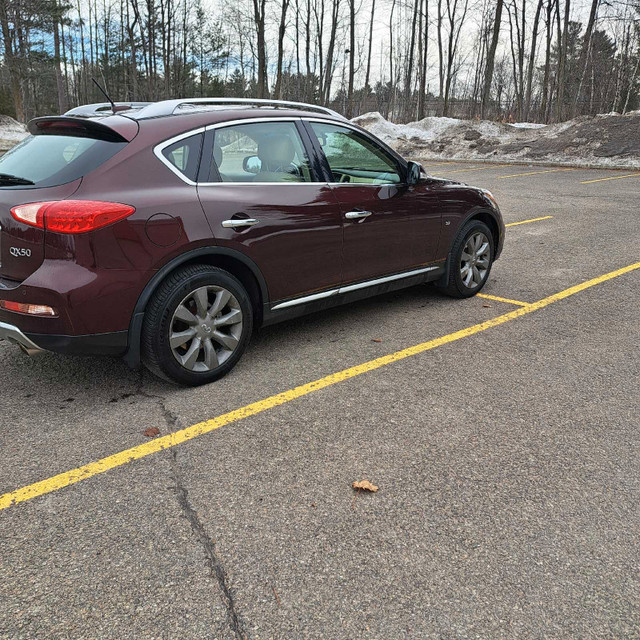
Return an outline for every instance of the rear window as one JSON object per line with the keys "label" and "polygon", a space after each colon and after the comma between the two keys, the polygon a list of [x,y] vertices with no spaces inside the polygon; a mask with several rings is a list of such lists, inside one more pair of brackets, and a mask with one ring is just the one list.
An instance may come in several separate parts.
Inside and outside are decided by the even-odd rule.
{"label": "rear window", "polygon": [[31,181],[38,187],[58,186],[77,179],[91,172],[109,159],[126,146],[127,142],[115,142],[83,137],[56,135],[32,135],[14,147],[0,158],[0,174],[6,174]]}

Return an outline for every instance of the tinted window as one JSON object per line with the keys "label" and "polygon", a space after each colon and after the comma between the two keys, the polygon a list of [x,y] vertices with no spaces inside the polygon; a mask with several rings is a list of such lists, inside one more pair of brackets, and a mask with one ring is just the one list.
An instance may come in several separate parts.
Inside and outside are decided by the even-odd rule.
{"label": "tinted window", "polygon": [[29,180],[39,187],[60,185],[80,178],[98,167],[126,146],[127,142],[113,142],[84,137],[53,135],[39,135],[28,137],[0,158],[0,173],[8,174]]}
{"label": "tinted window", "polygon": [[181,140],[163,149],[162,153],[167,159],[178,171],[191,180],[195,181],[197,176],[200,158],[200,152],[202,140],[202,134],[195,135]]}
{"label": "tinted window", "polygon": [[310,164],[294,122],[264,122],[243,124],[216,129],[214,135],[213,156],[211,181],[219,179],[224,182],[311,182]]}
{"label": "tinted window", "polygon": [[397,163],[392,157],[367,137],[353,130],[335,125],[323,123],[311,122],[311,127],[322,147],[332,173],[334,182],[345,183],[384,184],[401,182],[401,177]]}

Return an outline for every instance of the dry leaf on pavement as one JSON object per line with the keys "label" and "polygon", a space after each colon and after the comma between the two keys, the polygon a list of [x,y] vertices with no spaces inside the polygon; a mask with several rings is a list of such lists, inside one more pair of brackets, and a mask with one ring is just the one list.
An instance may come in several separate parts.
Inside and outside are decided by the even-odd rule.
{"label": "dry leaf on pavement", "polygon": [[378,491],[379,487],[371,483],[367,480],[360,481],[354,481],[352,484],[352,488],[355,490],[362,490],[372,492],[374,493]]}
{"label": "dry leaf on pavement", "polygon": [[157,436],[160,432],[158,427],[148,427],[143,433],[144,436],[151,438]]}

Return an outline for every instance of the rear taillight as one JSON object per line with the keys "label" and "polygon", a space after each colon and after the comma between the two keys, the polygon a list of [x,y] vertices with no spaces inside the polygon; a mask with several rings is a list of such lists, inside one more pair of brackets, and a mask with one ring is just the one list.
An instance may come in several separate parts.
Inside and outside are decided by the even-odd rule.
{"label": "rear taillight", "polygon": [[13,218],[28,225],[54,232],[69,234],[77,234],[95,230],[114,223],[127,217],[135,212],[135,208],[129,205],[119,203],[83,200],[66,200],[62,201],[39,202],[16,206],[10,210]]}

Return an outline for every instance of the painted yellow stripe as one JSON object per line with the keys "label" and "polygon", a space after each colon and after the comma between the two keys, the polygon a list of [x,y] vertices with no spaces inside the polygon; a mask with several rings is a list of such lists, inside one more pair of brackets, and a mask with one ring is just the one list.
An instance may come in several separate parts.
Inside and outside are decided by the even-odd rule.
{"label": "painted yellow stripe", "polygon": [[481,298],[495,301],[514,305],[526,307],[529,303],[514,300],[493,295],[480,293],[476,296]]}
{"label": "painted yellow stripe", "polygon": [[457,173],[475,171],[496,169],[499,168],[503,168],[510,165],[494,165],[492,166],[486,166],[466,168],[452,171],[438,171],[438,175],[448,175]]}
{"label": "painted yellow stripe", "polygon": [[630,174],[614,176],[610,177],[603,178],[583,181],[579,184],[589,184],[604,181],[614,180],[626,178],[635,178],[640,177],[640,173],[633,173],[635,174]]}
{"label": "painted yellow stripe", "polygon": [[449,162],[443,162],[431,164],[427,164],[421,165],[425,168],[435,167],[437,166],[450,165],[461,164],[459,163],[453,162],[447,161]]}
{"label": "painted yellow stripe", "polygon": [[203,422],[152,440],[71,470],[4,494],[0,496],[0,510],[4,509],[74,484],[123,465],[186,442],[224,426],[263,412],[325,388],[385,366],[493,328],[531,313],[592,287],[640,268],[640,262],[638,262],[587,281],[545,298],[489,320],[435,339],[392,353],[283,392]]}
{"label": "painted yellow stripe", "polygon": [[541,221],[553,218],[554,217],[549,215],[549,216],[540,217],[511,223],[505,224],[505,227],[509,227],[514,226],[531,223],[534,222]]}
{"label": "painted yellow stripe", "polygon": [[556,169],[536,171],[523,173],[513,174],[501,176],[498,176],[499,179],[514,178],[524,176],[530,176],[544,174],[549,173],[571,171],[577,170],[573,168],[559,168],[561,169]]}

